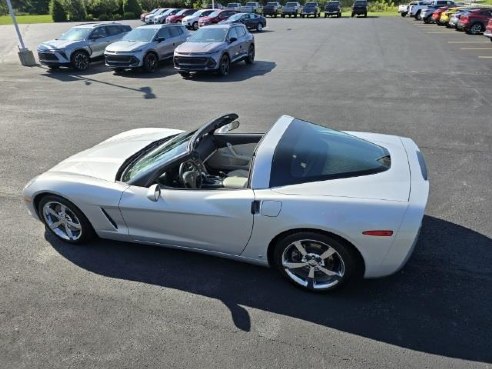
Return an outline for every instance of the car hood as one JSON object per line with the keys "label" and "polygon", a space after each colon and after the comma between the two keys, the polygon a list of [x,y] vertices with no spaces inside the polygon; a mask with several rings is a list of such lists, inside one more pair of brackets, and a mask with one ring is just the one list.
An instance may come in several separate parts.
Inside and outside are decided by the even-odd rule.
{"label": "car hood", "polygon": [[226,42],[208,42],[210,43],[204,42],[185,42],[176,48],[176,53],[208,53],[213,52],[222,47]]}
{"label": "car hood", "polygon": [[129,52],[147,47],[150,43],[151,42],[129,41],[120,41],[112,43],[108,46],[107,46],[106,50],[110,52]]}
{"label": "car hood", "polygon": [[38,46],[38,50],[60,49],[63,49],[69,46],[74,46],[80,43],[82,43],[85,41],[80,41],[62,40],[54,39],[42,43]]}
{"label": "car hood", "polygon": [[51,168],[48,172],[53,172],[82,175],[102,179],[109,181],[114,181],[118,170],[125,160],[132,155],[152,142],[156,140],[180,133],[183,131],[173,129],[153,128],[142,128],[124,132],[118,135],[112,137],[88,149],[74,155],[68,158]]}

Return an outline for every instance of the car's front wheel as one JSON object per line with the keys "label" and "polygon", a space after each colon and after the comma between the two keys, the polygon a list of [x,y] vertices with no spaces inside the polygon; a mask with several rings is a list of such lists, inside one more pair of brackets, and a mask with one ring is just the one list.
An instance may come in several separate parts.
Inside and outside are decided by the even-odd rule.
{"label": "car's front wheel", "polygon": [[192,26],[193,30],[198,30],[199,26],[198,27],[198,23],[199,22],[195,21]]}
{"label": "car's front wheel", "polygon": [[75,244],[85,243],[95,237],[95,233],[90,223],[83,213],[71,202],[59,196],[49,195],[42,198],[38,207],[38,213],[47,230],[63,241]]}
{"label": "car's front wheel", "polygon": [[298,232],[285,237],[276,244],[274,251],[274,263],[282,275],[293,284],[306,290],[318,292],[330,291],[341,286],[349,280],[360,275],[362,269],[359,259],[350,245],[345,244],[327,235],[313,232]]}
{"label": "car's front wheel", "polygon": [[480,23],[474,23],[470,28],[469,33],[475,35],[482,33],[484,30],[484,28],[482,24]]}
{"label": "car's front wheel", "polygon": [[71,64],[73,68],[79,71],[84,71],[88,69],[90,61],[89,55],[84,51],[79,50],[79,51],[74,52],[71,57]]}
{"label": "car's front wheel", "polygon": [[158,61],[157,55],[151,52],[147,54],[144,58],[143,63],[143,68],[145,72],[147,72],[151,73],[157,71]]}
{"label": "car's front wheel", "polygon": [[258,22],[260,23],[257,23],[256,27],[256,31],[259,32],[261,32],[263,30],[263,26],[262,23]]}
{"label": "car's front wheel", "polygon": [[228,55],[226,54],[224,54],[221,59],[219,66],[219,70],[218,71],[219,75],[223,76],[227,76],[229,74],[230,66],[230,60]]}

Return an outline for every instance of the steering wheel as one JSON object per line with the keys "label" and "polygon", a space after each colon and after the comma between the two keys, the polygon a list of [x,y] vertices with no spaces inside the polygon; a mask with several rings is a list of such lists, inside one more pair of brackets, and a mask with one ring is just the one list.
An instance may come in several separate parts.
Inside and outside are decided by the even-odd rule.
{"label": "steering wheel", "polygon": [[199,164],[192,160],[188,160],[180,164],[179,169],[179,181],[187,188],[201,188],[203,182],[202,175]]}

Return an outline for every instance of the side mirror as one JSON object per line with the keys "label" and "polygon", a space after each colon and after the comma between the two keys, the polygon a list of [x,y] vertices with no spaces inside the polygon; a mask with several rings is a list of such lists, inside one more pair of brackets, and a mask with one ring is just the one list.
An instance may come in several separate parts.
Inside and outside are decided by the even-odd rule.
{"label": "side mirror", "polygon": [[159,184],[153,184],[148,188],[146,196],[148,199],[154,202],[157,202],[159,199],[161,195],[161,190]]}
{"label": "side mirror", "polygon": [[155,41],[161,43],[159,42],[165,41],[165,38],[163,37],[157,37],[155,40]]}
{"label": "side mirror", "polygon": [[233,37],[229,39],[229,42],[232,43],[238,40],[237,39],[236,37]]}

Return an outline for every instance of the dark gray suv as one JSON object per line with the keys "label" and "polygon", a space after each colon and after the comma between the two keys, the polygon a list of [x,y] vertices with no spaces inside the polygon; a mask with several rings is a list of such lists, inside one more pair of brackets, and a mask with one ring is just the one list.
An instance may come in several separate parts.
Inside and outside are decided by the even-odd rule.
{"label": "dark gray suv", "polygon": [[82,71],[88,68],[91,60],[103,56],[105,48],[110,44],[121,39],[125,34],[131,30],[131,26],[117,23],[88,23],[73,27],[56,39],[41,43],[37,48],[38,56],[40,63],[54,69],[60,66],[70,66],[77,70]]}
{"label": "dark gray suv", "polygon": [[183,77],[189,77],[191,72],[211,71],[216,72],[220,75],[225,76],[229,74],[230,64],[244,60],[248,64],[253,64],[255,56],[255,48],[254,37],[243,24],[219,24],[217,25],[212,25],[201,28],[184,43],[177,47],[174,52],[174,66]]}

